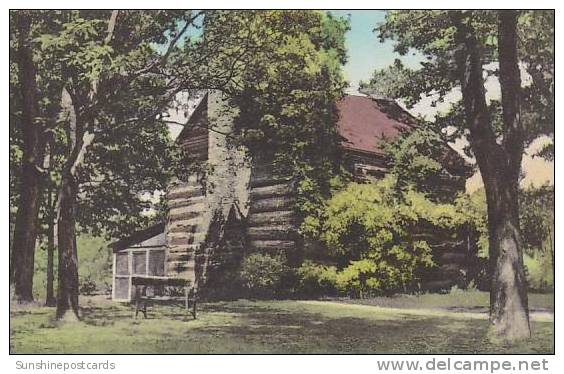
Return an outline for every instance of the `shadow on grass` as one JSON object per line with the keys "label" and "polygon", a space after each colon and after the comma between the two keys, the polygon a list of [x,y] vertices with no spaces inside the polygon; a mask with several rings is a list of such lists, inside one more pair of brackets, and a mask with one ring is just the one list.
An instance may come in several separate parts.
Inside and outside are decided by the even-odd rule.
{"label": "shadow on grass", "polygon": [[542,330],[543,337],[535,336],[529,345],[494,345],[487,340],[487,321],[476,319],[463,320],[456,318],[424,316],[398,313],[397,315],[375,320],[350,316],[336,317],[329,317],[322,312],[285,311],[258,305],[235,304],[216,304],[208,306],[207,311],[242,315],[240,324],[228,326],[212,326],[195,329],[202,334],[220,331],[225,335],[263,342],[266,338],[269,346],[279,347],[280,353],[409,353],[417,354],[434,353],[548,353],[554,350],[551,338],[547,343],[545,334],[552,334],[552,324],[535,324],[536,330]]}
{"label": "shadow on grass", "polygon": [[175,353],[339,353],[401,354],[446,353],[550,353],[554,351],[553,334],[553,323],[533,323],[534,335],[530,341],[516,346],[491,345],[486,338],[488,320],[462,317],[453,314],[414,314],[407,311],[342,305],[318,302],[274,301],[255,302],[241,301],[200,304],[198,320],[192,320],[181,307],[158,305],[148,308],[148,319],[133,319],[134,309],[131,305],[125,304],[87,302],[81,307],[82,323],[61,329],[53,327],[48,321],[54,310],[47,308],[39,308],[28,311],[12,311],[13,324],[11,328],[11,350],[20,353]]}

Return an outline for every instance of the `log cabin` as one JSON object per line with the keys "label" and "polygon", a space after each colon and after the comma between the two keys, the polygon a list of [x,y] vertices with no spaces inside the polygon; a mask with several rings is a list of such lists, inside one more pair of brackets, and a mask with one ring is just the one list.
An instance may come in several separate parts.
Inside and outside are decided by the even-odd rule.
{"label": "log cabin", "polygon": [[[256,157],[252,160],[245,148],[235,143],[232,134],[235,110],[229,107],[226,98],[220,93],[211,91],[202,95],[175,142],[195,161],[207,164],[206,172],[195,172],[183,180],[177,179],[171,182],[166,192],[168,211],[166,222],[129,235],[111,245],[114,253],[113,299],[119,301],[132,300],[131,277],[136,276],[182,278],[190,282],[201,296],[216,298],[232,298],[239,294],[241,286],[237,280],[237,274],[242,260],[247,253],[283,253],[291,265],[297,266],[308,254],[304,252],[303,243],[297,232],[299,220],[293,209],[295,181],[273,173],[271,164]],[[362,96],[346,96],[336,104],[339,112],[338,131],[342,138],[341,147],[344,165],[358,181],[369,183],[385,176],[388,170],[385,153],[379,145],[379,139],[394,139],[403,131],[408,131],[417,127],[417,120],[392,100],[371,98]],[[430,233],[423,230],[420,234],[429,237],[436,247],[435,259],[439,266],[428,278],[424,289],[435,291],[449,288],[464,281],[475,252],[475,245],[466,233]],[[445,144],[445,154],[443,162],[447,176],[438,187],[449,193],[463,191],[471,169],[456,152]]]}

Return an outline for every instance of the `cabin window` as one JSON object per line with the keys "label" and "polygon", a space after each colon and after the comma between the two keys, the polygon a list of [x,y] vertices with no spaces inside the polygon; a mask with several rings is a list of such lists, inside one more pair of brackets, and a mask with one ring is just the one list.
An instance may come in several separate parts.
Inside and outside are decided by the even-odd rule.
{"label": "cabin window", "polygon": [[114,299],[119,299],[128,300],[130,296],[129,295],[130,280],[129,277],[116,277],[115,282]]}
{"label": "cabin window", "polygon": [[133,267],[132,265],[134,275],[140,275],[142,276],[147,275],[146,256],[147,258],[148,251],[134,251],[136,252],[132,252],[132,261]]}
{"label": "cabin window", "polygon": [[128,253],[126,252],[124,253],[117,253],[116,256],[116,275],[122,275],[127,276],[129,275],[128,262]]}
{"label": "cabin window", "polygon": [[130,287],[129,257],[129,252],[119,252],[115,254],[115,263],[114,267],[115,269],[114,284],[113,288],[114,290],[113,299],[129,299]]}
{"label": "cabin window", "polygon": [[148,263],[148,276],[165,276],[165,250],[160,251],[149,251],[148,256],[149,260]]}

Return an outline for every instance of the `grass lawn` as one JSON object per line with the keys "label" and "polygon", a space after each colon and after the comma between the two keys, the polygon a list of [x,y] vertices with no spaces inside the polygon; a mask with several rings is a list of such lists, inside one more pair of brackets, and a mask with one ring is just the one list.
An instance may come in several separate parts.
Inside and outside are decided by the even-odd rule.
{"label": "grass lawn", "polygon": [[[353,304],[370,305],[395,308],[439,308],[451,311],[464,311],[487,312],[489,308],[489,293],[485,292],[475,291],[456,290],[446,294],[399,295],[388,297],[377,297],[369,299],[355,299],[343,300],[343,302]],[[554,293],[539,294],[529,293],[529,308],[531,312],[547,312],[554,313]]]}
{"label": "grass lawn", "polygon": [[[485,314],[476,312],[473,308],[482,308],[486,294],[460,292],[461,295],[429,295],[374,299],[367,305],[328,301],[240,301],[208,303],[201,305],[198,320],[192,320],[184,315],[179,308],[156,306],[150,309],[148,319],[132,319],[132,306],[110,302],[100,297],[92,298],[81,297],[83,322],[56,325],[53,320],[54,309],[42,307],[12,308],[10,332],[11,353],[263,353],[387,353],[391,354],[456,353],[554,353],[554,324],[552,314],[544,312],[534,315],[532,324],[533,336],[530,341],[513,346],[491,344],[486,338],[488,322]],[[531,306],[543,311],[553,310],[552,295],[531,297]],[[456,311],[455,306],[464,308]]]}

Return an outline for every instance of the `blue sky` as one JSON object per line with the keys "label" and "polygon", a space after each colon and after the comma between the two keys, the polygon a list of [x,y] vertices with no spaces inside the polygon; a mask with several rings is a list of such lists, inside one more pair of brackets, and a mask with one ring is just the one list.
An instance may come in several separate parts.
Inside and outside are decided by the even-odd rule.
{"label": "blue sky", "polygon": [[416,67],[421,60],[419,56],[411,53],[406,56],[401,56],[393,51],[393,41],[387,41],[380,43],[377,32],[373,32],[374,28],[384,22],[386,11],[378,10],[337,10],[332,12],[337,15],[350,17],[351,29],[346,36],[346,45],[348,52],[349,59],[344,68],[344,72],[347,79],[353,88],[357,87],[360,80],[369,80],[374,70],[384,68],[392,64],[395,58],[400,58],[408,67]]}

